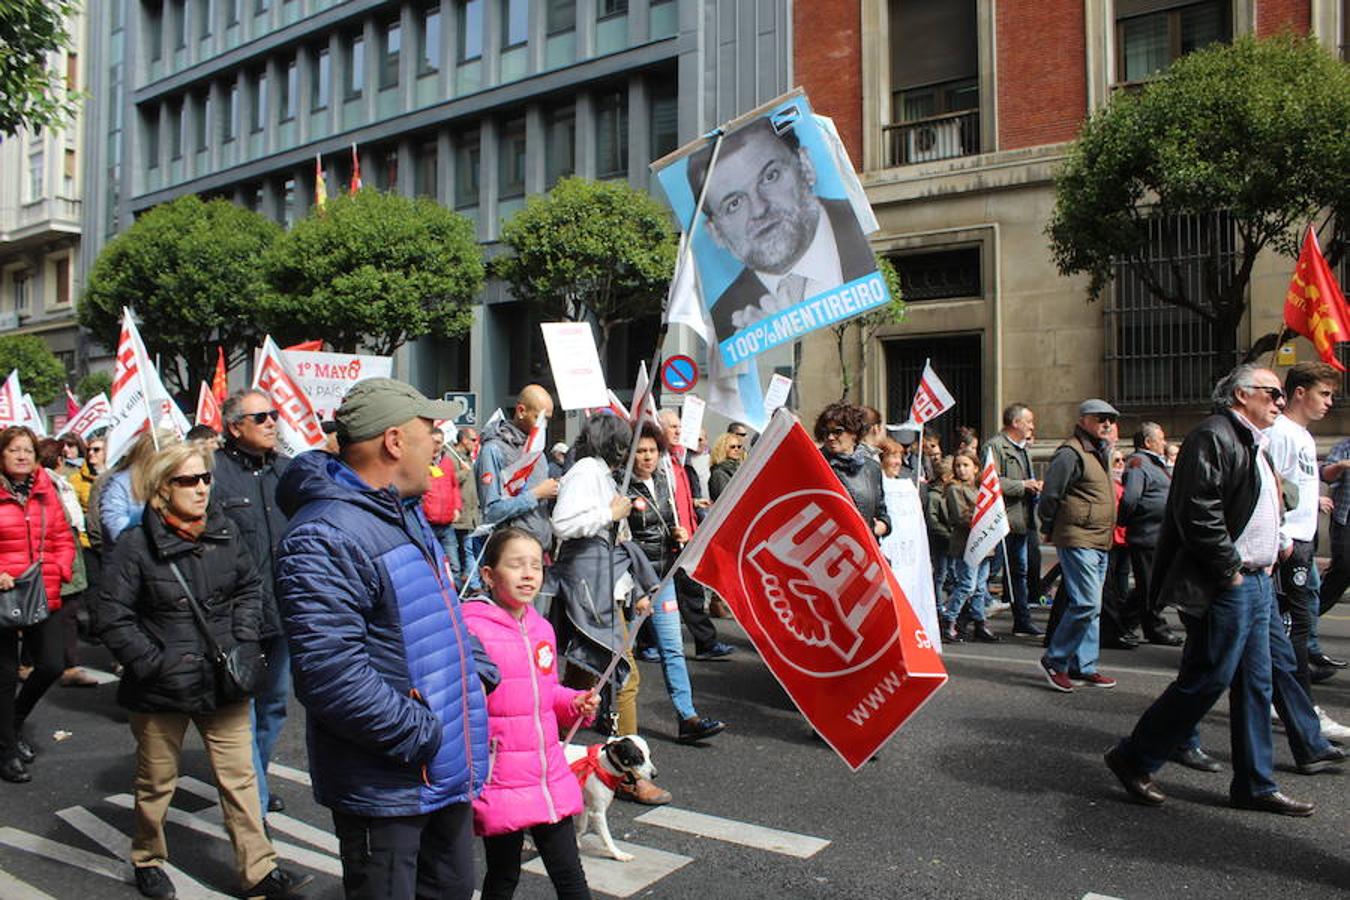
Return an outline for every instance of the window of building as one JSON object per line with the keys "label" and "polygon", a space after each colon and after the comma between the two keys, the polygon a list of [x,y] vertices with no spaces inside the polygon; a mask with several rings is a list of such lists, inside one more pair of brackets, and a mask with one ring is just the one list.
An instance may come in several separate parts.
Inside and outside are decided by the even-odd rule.
{"label": "window of building", "polygon": [[242,12],[242,4],[243,0],[225,0],[227,12],[226,15],[226,27],[238,25]]}
{"label": "window of building", "polygon": [[676,78],[671,78],[649,83],[649,91],[651,110],[649,122],[650,128],[649,136],[652,158],[657,159],[678,148],[678,108],[676,92]]}
{"label": "window of building", "polygon": [[195,99],[195,120],[194,149],[199,152],[207,148],[209,140],[209,127],[212,111],[209,93],[203,92]]}
{"label": "window of building", "polygon": [[483,0],[461,0],[458,7],[458,60],[464,62],[479,59],[482,53],[483,23]]}
{"label": "window of building", "polygon": [[628,0],[598,0],[597,7],[597,14],[598,18],[605,18],[609,16],[625,14],[628,9]]}
{"label": "window of building", "polygon": [[293,119],[296,114],[298,87],[298,62],[293,58],[286,63],[285,77],[280,82],[279,114],[281,121],[287,121]]}
{"label": "window of building", "polygon": [[294,178],[287,178],[283,185],[282,223],[287,229],[294,225],[296,217],[296,182]]}
{"label": "window of building", "polygon": [[475,130],[461,135],[456,145],[455,188],[455,208],[476,207],[479,203],[479,183],[481,152],[479,131]]}
{"label": "window of building", "polygon": [[172,24],[175,49],[184,49],[187,43],[186,0],[177,0],[172,6]]}
{"label": "window of building", "polygon": [[1118,261],[1107,301],[1107,341],[1106,356],[1109,394],[1116,405],[1173,406],[1208,404],[1210,391],[1221,364],[1215,324],[1197,312],[1167,303],[1149,290],[1148,281],[1154,281],[1168,293],[1179,292],[1203,308],[1206,304],[1204,284],[1217,275],[1221,288],[1233,278],[1238,260],[1236,229],[1230,215],[1215,214],[1156,216],[1149,220],[1149,233],[1142,262],[1146,275],[1128,261]]}
{"label": "window of building", "polygon": [[271,4],[270,0],[255,0],[254,7],[254,15],[261,15],[267,12],[270,8]]}
{"label": "window of building", "polygon": [[199,30],[198,33],[199,39],[204,39],[209,38],[212,32],[214,13],[214,0],[198,0],[197,5],[197,10]]}
{"label": "window of building", "polygon": [[145,25],[146,43],[150,51],[150,58],[153,63],[162,60],[163,26],[163,19],[164,11],[162,7],[148,9],[145,13]]}
{"label": "window of building", "polygon": [[1143,80],[1165,69],[1175,60],[1186,54],[1215,42],[1228,42],[1233,31],[1230,0],[1206,0],[1202,2],[1165,2],[1161,0],[1117,0],[1115,7],[1118,68],[1117,76],[1120,81],[1129,82]]}
{"label": "window of building", "polygon": [[187,114],[187,105],[185,101],[180,101],[174,105],[170,106],[170,115],[172,120],[170,148],[171,152],[171,159],[178,160],[182,158],[183,153],[186,142]]}
{"label": "window of building", "polygon": [[384,24],[381,30],[380,41],[380,55],[379,88],[382,90],[398,86],[399,81],[399,72],[401,45],[401,28],[397,20]]}
{"label": "window of building", "polygon": [[247,209],[254,212],[258,212],[262,209],[263,195],[263,188],[261,184],[256,185],[244,188],[243,194],[244,204]]}
{"label": "window of building", "polygon": [[624,177],[628,172],[628,123],[627,92],[622,87],[597,96],[595,102],[595,131],[597,178]]}
{"label": "window of building", "polygon": [[326,47],[316,50],[313,76],[311,82],[311,110],[318,110],[327,108],[329,101],[331,70],[329,51]]}
{"label": "window of building", "polygon": [[545,162],[546,188],[551,188],[562,178],[575,173],[576,147],[576,126],[575,107],[571,104],[548,110],[545,126]]}
{"label": "window of building", "polygon": [[223,126],[223,138],[226,142],[238,136],[240,128],[239,92],[237,83],[231,83],[228,92],[227,106]]}
{"label": "window of building", "polygon": [[932,300],[979,297],[983,295],[982,264],[982,253],[979,246],[951,249],[947,248],[914,252],[888,257],[896,268],[902,285],[902,295],[906,302],[920,302]]}
{"label": "window of building", "polygon": [[900,165],[956,157],[980,152],[978,21],[976,0],[953,0],[947,3],[930,4],[890,0],[891,123],[885,130],[887,165]]}
{"label": "window of building", "polygon": [[65,148],[63,162],[63,195],[73,199],[74,195],[77,175],[76,150],[72,148]]}
{"label": "window of building", "polygon": [[417,70],[419,76],[439,71],[441,58],[441,26],[440,9],[438,5],[424,8],[418,18],[418,61]]}
{"label": "window of building", "polygon": [[393,192],[397,190],[399,173],[398,152],[396,147],[392,146],[375,150],[373,154],[373,171],[375,187],[380,190]]}
{"label": "window of building", "polygon": [[40,143],[36,149],[32,150],[28,157],[28,202],[34,202],[42,199],[45,191],[45,156]]}
{"label": "window of building", "polygon": [[360,32],[349,35],[345,43],[345,57],[344,62],[347,75],[345,87],[345,99],[351,100],[361,97],[364,84],[364,38]]}
{"label": "window of building", "polygon": [[576,24],[576,0],[548,0],[546,18],[546,30],[549,35],[575,30]]}
{"label": "window of building", "polygon": [[149,114],[144,122],[145,142],[145,155],[149,169],[153,170],[158,168],[160,152],[160,126],[158,108]]}
{"label": "window of building", "polygon": [[72,92],[78,90],[79,76],[79,54],[73,51],[66,54],[66,73],[65,77],[66,89]]}
{"label": "window of building", "polygon": [[56,260],[54,266],[54,295],[55,305],[60,306],[69,305],[71,297],[70,284],[70,261],[67,256]]}
{"label": "window of building", "polygon": [[509,48],[525,44],[528,40],[529,26],[529,0],[504,0],[502,15],[502,48]]}
{"label": "window of building", "polygon": [[525,192],[526,166],[526,130],[524,118],[517,118],[503,122],[499,129],[498,150],[498,187],[499,199],[510,199],[523,196]]}
{"label": "window of building", "polygon": [[428,140],[420,143],[414,148],[414,182],[413,187],[415,196],[436,199],[438,191],[437,185],[438,175],[438,149],[436,140]]}
{"label": "window of building", "polygon": [[252,90],[250,99],[252,108],[251,115],[251,131],[256,132],[262,131],[266,127],[267,116],[268,79],[265,71],[258,71],[251,80]]}
{"label": "window of building", "polygon": [[31,284],[32,279],[30,271],[26,270],[15,271],[12,277],[12,281],[14,308],[17,311],[27,311],[30,306]]}

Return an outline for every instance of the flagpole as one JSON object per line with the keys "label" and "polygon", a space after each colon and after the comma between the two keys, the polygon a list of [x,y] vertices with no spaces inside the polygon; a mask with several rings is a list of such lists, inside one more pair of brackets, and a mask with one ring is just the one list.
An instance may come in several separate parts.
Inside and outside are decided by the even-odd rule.
{"label": "flagpole", "polygon": [[[650,611],[639,614],[630,624],[627,637],[619,650],[615,651],[609,664],[595,685],[590,688],[590,692],[597,693],[607,684],[617,667],[619,660],[625,657],[630,650],[644,621],[651,615]],[[564,745],[570,743],[581,725],[582,718],[578,717],[569,730],[563,741]],[[665,585],[670,579],[668,575],[657,589],[657,594]]]}
{"label": "flagpole", "polygon": [[1275,369],[1276,361],[1280,346],[1284,341],[1287,330],[1287,325],[1282,322],[1279,332],[1277,334],[1277,339],[1272,349],[1268,368]]}
{"label": "flagpole", "polygon": [[[157,454],[160,450],[157,433],[158,427],[154,413],[151,407],[145,373],[141,358],[137,358],[137,377],[140,384],[154,449]],[[130,332],[135,335],[136,343],[140,345],[140,349],[144,349],[143,342],[140,337],[129,309],[124,307],[124,314],[130,327]],[[145,365],[149,365],[148,353],[143,360]],[[140,356],[136,352],[137,347],[133,346],[133,356]]]}

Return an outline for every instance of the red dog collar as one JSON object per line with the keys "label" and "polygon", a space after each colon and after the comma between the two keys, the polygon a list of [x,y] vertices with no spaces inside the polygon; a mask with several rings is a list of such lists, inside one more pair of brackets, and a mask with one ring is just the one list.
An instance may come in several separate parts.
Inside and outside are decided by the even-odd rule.
{"label": "red dog collar", "polygon": [[569,767],[583,787],[589,777],[593,775],[612,791],[616,790],[623,782],[623,776],[611,774],[599,763],[599,756],[603,745],[596,744],[588,747],[586,756],[573,761]]}

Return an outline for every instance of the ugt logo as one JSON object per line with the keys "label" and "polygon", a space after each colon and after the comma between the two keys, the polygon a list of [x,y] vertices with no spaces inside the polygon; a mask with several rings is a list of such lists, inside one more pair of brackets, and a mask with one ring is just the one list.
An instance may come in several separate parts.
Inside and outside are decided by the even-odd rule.
{"label": "ugt logo", "polygon": [[829,491],[805,491],[782,497],[765,509],[749,528],[743,550],[741,572],[759,624],[774,637],[775,648],[797,668],[819,675],[842,674],[864,665],[895,639],[894,619],[871,615],[879,610],[893,611],[892,594],[884,560],[862,541],[873,540],[861,527],[848,527],[858,519],[848,499]]}

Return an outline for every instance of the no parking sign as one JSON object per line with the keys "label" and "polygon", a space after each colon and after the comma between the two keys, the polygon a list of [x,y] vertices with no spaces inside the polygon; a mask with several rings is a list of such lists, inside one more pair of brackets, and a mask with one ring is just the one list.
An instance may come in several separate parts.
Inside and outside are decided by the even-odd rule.
{"label": "no parking sign", "polygon": [[695,361],[687,355],[676,355],[668,358],[663,362],[660,373],[662,382],[665,388],[675,393],[684,393],[690,390],[696,385],[698,378],[698,370]]}

